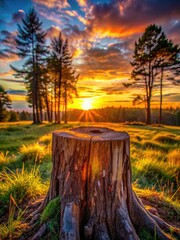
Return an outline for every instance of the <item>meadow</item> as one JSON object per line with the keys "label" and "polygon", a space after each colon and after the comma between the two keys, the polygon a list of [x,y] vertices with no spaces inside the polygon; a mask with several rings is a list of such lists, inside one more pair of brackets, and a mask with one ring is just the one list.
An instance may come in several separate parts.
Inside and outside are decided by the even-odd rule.
{"label": "meadow", "polygon": [[[173,226],[180,227],[180,188],[179,184],[180,170],[180,127],[174,127],[162,125],[147,126],[140,123],[126,123],[122,124],[112,123],[83,123],[73,122],[63,125],[45,123],[32,125],[31,122],[20,122],[16,123],[1,123],[0,126],[0,239],[19,239],[28,227],[28,217],[37,207],[41,202],[48,190],[50,179],[52,164],[51,148],[52,148],[52,131],[73,127],[93,125],[106,127],[114,129],[118,131],[125,131],[129,133],[131,142],[131,154],[132,182],[134,190],[144,203],[146,208],[158,215]],[[58,203],[59,199],[55,199],[43,212],[40,221],[48,221],[50,236],[42,239],[51,239],[50,234],[53,235],[53,239],[58,239],[56,221],[57,216],[54,211]],[[142,229],[139,235],[141,239],[155,239]]]}

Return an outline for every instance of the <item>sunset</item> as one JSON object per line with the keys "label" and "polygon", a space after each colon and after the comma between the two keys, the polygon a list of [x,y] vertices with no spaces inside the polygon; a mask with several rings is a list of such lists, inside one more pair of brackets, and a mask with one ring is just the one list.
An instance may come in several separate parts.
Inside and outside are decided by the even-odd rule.
{"label": "sunset", "polygon": [[0,240],[170,240],[180,240],[180,187],[179,183],[180,173],[180,0],[5,0],[0,0]]}
{"label": "sunset", "polygon": [[[71,53],[73,56],[73,65],[79,75],[77,86],[78,96],[73,99],[73,103],[68,104],[68,108],[85,108],[83,103],[85,98],[91,99],[93,103],[92,107],[98,108],[110,106],[126,106],[131,107],[135,94],[142,94],[142,89],[134,88],[125,88],[122,84],[130,79],[132,67],[130,63],[132,60],[135,43],[142,34],[147,26],[154,23],[161,26],[168,38],[172,39],[175,44],[180,44],[179,21],[180,15],[179,1],[163,1],[163,6],[161,1],[111,1],[107,0],[93,1],[84,0],[68,1],[57,1],[53,0],[49,1],[34,0],[23,1],[17,0],[15,4],[10,0],[6,0],[1,8],[1,21],[0,28],[1,32],[0,63],[0,82],[7,91],[12,99],[12,105],[14,109],[19,110],[29,109],[26,100],[27,91],[24,82],[23,78],[15,79],[14,72],[9,66],[21,67],[24,60],[17,55],[15,39],[17,32],[17,24],[21,24],[23,18],[30,8],[34,7],[42,23],[42,27],[46,33],[46,44],[49,44],[52,38],[58,36],[60,31],[62,31],[63,36],[68,38]],[[164,96],[163,101],[163,107],[179,107],[180,93],[180,89],[170,84],[164,87],[163,92]],[[155,108],[159,100],[159,92],[154,90],[152,100]]]}

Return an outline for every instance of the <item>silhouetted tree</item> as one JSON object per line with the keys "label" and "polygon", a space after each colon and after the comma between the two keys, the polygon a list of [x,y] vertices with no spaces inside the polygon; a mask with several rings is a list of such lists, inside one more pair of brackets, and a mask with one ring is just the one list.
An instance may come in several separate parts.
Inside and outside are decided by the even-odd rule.
{"label": "silhouetted tree", "polygon": [[[162,121],[162,107],[163,93],[163,89],[164,81],[171,80],[170,83],[177,84],[176,79],[173,78],[173,68],[176,67],[178,62],[179,62],[178,58],[179,52],[180,54],[180,49],[178,45],[173,45],[175,44],[171,41],[173,40],[168,40],[165,34],[162,31],[162,34],[160,38],[159,39],[157,52],[158,56],[157,68],[159,69],[159,78],[160,84],[159,82],[160,90],[160,97],[159,114],[158,121],[160,125]],[[169,74],[166,73],[168,72]]]}
{"label": "silhouetted tree", "polygon": [[77,96],[77,91],[76,84],[78,80],[78,76],[73,68],[72,61],[72,57],[69,51],[68,41],[67,38],[63,46],[62,55],[62,88],[64,104],[64,123],[67,123],[67,108],[68,102],[71,102],[73,98],[73,95]]}
{"label": "silhouetted tree", "polygon": [[[133,86],[144,89],[146,98],[146,123],[151,125],[151,105],[152,93],[155,86],[155,82],[161,73],[160,82],[160,88],[162,89],[163,69],[169,65],[170,67],[170,61],[172,65],[174,57],[174,52],[177,47],[173,46],[171,41],[168,41],[161,27],[154,24],[149,26],[145,30],[144,34],[139,38],[138,42],[135,42],[135,47],[132,65],[133,67],[131,76],[134,81],[130,85]],[[130,84],[125,85],[128,86]],[[162,102],[162,98],[160,101]]]}
{"label": "silhouetted tree", "polygon": [[26,16],[22,21],[22,25],[18,25],[18,32],[16,40],[17,48],[17,54],[25,60],[25,62],[22,69],[18,69],[11,67],[17,72],[16,76],[24,77],[26,85],[28,92],[28,98],[27,96],[28,102],[32,105],[33,111],[33,122],[36,123],[40,122],[42,119],[42,105],[41,86],[42,74],[43,74],[42,70],[42,66],[45,60],[45,56],[47,52],[45,45],[45,37],[46,33],[42,30],[42,23],[39,19],[34,9],[31,9],[26,15]]}
{"label": "silhouetted tree", "polygon": [[62,82],[62,63],[63,45],[63,40],[61,34],[61,32],[58,37],[59,38],[53,38],[51,44],[52,51],[49,60],[49,67],[53,81],[54,85],[54,108],[55,118],[55,122],[60,123],[61,121],[61,108]]}
{"label": "silhouetted tree", "polygon": [[3,87],[3,86],[0,85],[0,122],[1,122],[5,119],[7,112],[6,113],[6,108],[11,108],[11,103],[12,105],[10,98],[7,93]]}

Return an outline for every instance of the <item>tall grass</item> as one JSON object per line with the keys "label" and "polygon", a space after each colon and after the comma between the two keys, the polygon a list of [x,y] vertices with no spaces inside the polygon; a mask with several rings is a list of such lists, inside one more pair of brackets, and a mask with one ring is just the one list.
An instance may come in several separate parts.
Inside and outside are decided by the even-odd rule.
{"label": "tall grass", "polygon": [[19,238],[22,234],[24,228],[27,228],[27,224],[22,222],[22,218],[24,213],[26,209],[24,210],[22,210],[20,209],[12,196],[10,196],[9,211],[7,223],[3,222],[4,223],[0,224],[0,239],[8,239],[10,240]]}
{"label": "tall grass", "polygon": [[47,146],[51,144],[52,140],[52,133],[46,135],[44,135],[39,138],[39,142]]}
{"label": "tall grass", "polygon": [[33,143],[35,144],[25,145],[24,145],[20,148],[19,153],[20,155],[19,156],[20,160],[25,161],[23,162],[29,161],[37,163],[41,163],[44,158],[45,158],[46,152],[45,146],[41,145],[38,143]]}
{"label": "tall grass", "polygon": [[170,165],[175,165],[180,166],[180,149],[176,149],[172,150],[170,153],[169,151],[168,157],[168,161]]}
{"label": "tall grass", "polygon": [[5,168],[0,173],[0,206],[1,206],[0,211],[0,215],[2,215],[7,209],[8,204],[10,200],[10,196],[12,196],[15,201],[19,204],[23,203],[23,201],[29,199],[34,198],[39,195],[45,194],[47,190],[47,184],[42,183],[38,168],[34,168],[29,172],[22,167],[21,171],[17,170],[14,174],[10,169]]}
{"label": "tall grass", "polygon": [[5,151],[7,152],[0,152],[0,164],[4,163],[8,163],[10,160],[9,151]]}
{"label": "tall grass", "polygon": [[[156,186],[156,189],[165,192],[170,195],[172,195],[177,189],[179,185],[179,183],[178,178],[179,180],[180,166],[177,164],[171,164],[170,161],[178,161],[173,159],[178,158],[177,154],[177,150],[174,150],[168,154],[160,150],[146,149],[145,151],[141,151],[141,153],[132,152],[135,157],[135,159],[132,164],[133,168],[133,180],[138,179],[138,183],[139,183],[141,187],[150,187]],[[138,154],[140,157],[138,160]]]}

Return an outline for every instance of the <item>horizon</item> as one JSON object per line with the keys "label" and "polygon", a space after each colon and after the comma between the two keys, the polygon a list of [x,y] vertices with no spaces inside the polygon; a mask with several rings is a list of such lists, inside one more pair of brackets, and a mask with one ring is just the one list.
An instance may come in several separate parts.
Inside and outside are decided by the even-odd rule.
{"label": "horizon", "polygon": [[[161,26],[168,38],[173,40],[174,44],[180,44],[180,2],[175,0],[171,1],[163,1],[163,9],[161,0],[153,2],[149,1],[143,2],[139,0],[133,1],[126,0],[122,1],[116,0],[102,0],[98,1],[90,0],[78,0],[74,1],[70,0],[59,1],[53,0],[46,2],[39,0],[31,0],[25,1],[21,0],[17,0],[15,6],[13,0],[5,0],[6,7],[0,9],[1,14],[0,25],[1,36],[0,37],[0,83],[6,89],[12,100],[13,104],[13,109],[22,109],[27,108],[25,83],[23,83],[23,79],[15,79],[14,74],[9,65],[11,64],[16,67],[22,67],[23,61],[15,53],[16,49],[15,40],[17,24],[21,24],[22,19],[31,7],[34,7],[43,24],[43,29],[47,31],[46,40],[48,44],[53,37],[57,37],[60,31],[68,38],[73,56],[73,64],[75,68],[80,75],[77,87],[79,98],[74,98],[74,103],[67,106],[73,108],[83,109],[83,106],[88,98],[91,103],[89,109],[111,106],[117,107],[122,106],[134,107],[132,105],[133,98],[137,94],[141,94],[141,89],[135,88],[124,88],[123,83],[130,79],[132,55],[133,57],[134,44],[143,33],[147,26],[154,23]],[[164,86],[163,105],[164,108],[172,106],[176,108],[180,106],[180,89],[175,86]],[[154,91],[152,106],[158,105],[159,97],[159,91]]]}

